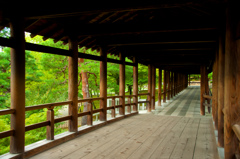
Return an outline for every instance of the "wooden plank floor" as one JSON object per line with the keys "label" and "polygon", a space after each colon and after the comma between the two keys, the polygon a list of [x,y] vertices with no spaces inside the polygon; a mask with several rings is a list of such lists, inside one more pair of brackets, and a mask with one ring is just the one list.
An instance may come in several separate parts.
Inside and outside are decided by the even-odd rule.
{"label": "wooden plank floor", "polygon": [[114,123],[110,124],[72,140],[55,147],[49,150],[32,157],[32,159],[40,159],[44,158],[73,159],[82,158],[86,159],[99,158],[119,158],[126,159],[124,158],[136,159],[141,158],[145,159],[150,158],[166,159],[170,158],[177,159],[186,159],[190,158],[203,159],[218,159],[217,147],[213,133],[212,119],[210,115],[203,117],[199,115],[199,107],[200,103],[199,98],[200,91],[199,87],[190,87],[184,91],[171,102],[163,108],[159,106],[155,112],[147,114],[141,114],[124,119]]}

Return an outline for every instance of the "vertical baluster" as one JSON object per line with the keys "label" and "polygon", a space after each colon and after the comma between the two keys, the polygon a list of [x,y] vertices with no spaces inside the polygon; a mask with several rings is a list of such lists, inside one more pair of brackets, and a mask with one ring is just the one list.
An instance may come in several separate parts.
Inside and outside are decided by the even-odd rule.
{"label": "vertical baluster", "polygon": [[51,124],[47,126],[47,131],[46,136],[47,134],[47,140],[54,140],[54,112],[53,107],[49,109],[48,108],[47,115],[47,121],[51,122],[49,123]]}

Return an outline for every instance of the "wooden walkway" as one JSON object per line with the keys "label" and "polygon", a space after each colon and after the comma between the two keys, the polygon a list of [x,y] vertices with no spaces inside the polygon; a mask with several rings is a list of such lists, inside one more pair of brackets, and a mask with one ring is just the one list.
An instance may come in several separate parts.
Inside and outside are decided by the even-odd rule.
{"label": "wooden walkway", "polygon": [[163,108],[158,107],[156,111],[152,113],[136,115],[108,125],[74,139],[30,158],[35,159],[49,158],[53,159],[55,158],[62,159],[76,159],[81,158],[85,159],[100,158],[122,158],[120,159],[131,158],[137,159],[141,158],[145,159],[149,158],[166,159],[170,158],[173,159],[186,159],[190,158],[201,159],[218,159],[218,156],[216,142],[213,133],[212,119],[210,115],[203,117],[199,115],[199,96],[200,92],[199,87],[190,87],[184,91],[171,102]]}

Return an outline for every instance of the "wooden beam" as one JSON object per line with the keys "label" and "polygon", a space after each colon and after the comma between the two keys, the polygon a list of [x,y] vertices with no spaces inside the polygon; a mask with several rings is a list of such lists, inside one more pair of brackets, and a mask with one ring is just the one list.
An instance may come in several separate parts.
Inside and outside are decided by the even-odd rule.
{"label": "wooden beam", "polygon": [[78,128],[78,46],[76,38],[72,37],[70,38],[69,39],[69,50],[71,53],[73,55],[68,58],[68,70],[69,68],[68,78],[69,82],[68,83],[68,99],[73,102],[70,104],[69,105],[69,115],[73,116],[72,117],[72,119],[67,122],[69,122],[69,126],[68,128],[70,132],[77,132]]}
{"label": "wooden beam", "polygon": [[161,102],[162,90],[162,69],[159,68],[159,73],[158,86],[158,106],[161,106]]}
{"label": "wooden beam", "polygon": [[120,105],[121,105],[123,106],[119,108],[119,114],[121,115],[125,115],[125,55],[122,53],[119,54],[120,59],[122,62],[123,63],[119,65],[120,68],[119,69],[120,73],[119,71],[119,95],[123,97],[121,98],[120,99]]}
{"label": "wooden beam", "polygon": [[107,113],[106,109],[107,105],[107,54],[106,47],[101,47],[100,50],[100,55],[103,60],[101,61],[100,62],[100,97],[101,97],[104,99],[100,101],[100,108],[104,109],[100,113],[100,120],[102,121],[106,121],[107,119],[106,113]]}
{"label": "wooden beam", "polygon": [[14,42],[14,46],[11,50],[11,109],[15,109],[15,113],[11,115],[11,129],[15,130],[14,131],[14,135],[10,137],[10,153],[22,153],[24,152],[25,142],[25,45],[24,24],[24,19],[21,17],[15,17],[15,18],[11,20],[10,26],[11,32],[11,38]]}
{"label": "wooden beam", "polygon": [[147,42],[129,43],[119,43],[121,42],[117,43],[113,44],[114,43],[111,43],[107,46],[135,46],[142,45],[140,46],[145,45],[159,45],[174,44],[190,44],[205,43],[216,43],[216,41],[214,40],[197,41],[196,40],[194,41],[165,41],[161,42],[155,41]]}
{"label": "wooden beam", "polygon": [[[133,66],[133,95],[135,95],[135,97],[133,97],[133,101],[134,103],[138,103],[138,62],[137,57],[133,57],[133,64],[134,62],[135,66]],[[134,105],[133,107],[133,111],[138,111],[138,105]]]}
{"label": "wooden beam", "polygon": [[106,7],[106,5],[105,4],[103,8],[103,5],[98,3],[93,4],[88,3],[83,6],[93,6],[89,8],[84,7],[80,7],[82,6],[75,8],[65,6],[67,5],[61,6],[61,4],[59,8],[60,12],[56,12],[56,10],[52,9],[52,6],[45,7],[44,11],[37,8],[31,9],[31,7],[29,12],[32,14],[26,14],[26,19],[30,19],[49,18],[53,18],[68,17],[85,15],[94,14],[104,14],[115,12],[129,12],[140,11],[153,10],[157,10],[163,8],[174,8],[178,7],[189,6],[193,4],[188,2],[184,3],[163,3],[161,2],[157,4],[156,3],[147,5],[143,3],[139,3],[138,5],[133,6],[130,4],[110,5]]}

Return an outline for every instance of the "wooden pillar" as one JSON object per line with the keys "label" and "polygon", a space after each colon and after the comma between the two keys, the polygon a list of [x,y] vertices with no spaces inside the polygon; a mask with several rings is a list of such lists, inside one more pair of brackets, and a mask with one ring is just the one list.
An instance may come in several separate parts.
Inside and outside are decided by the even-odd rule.
{"label": "wooden pillar", "polygon": [[[205,89],[206,93],[204,94],[209,95],[209,90],[210,92],[209,85],[208,74],[206,71],[205,80],[206,80],[205,83]],[[207,107],[208,109],[208,113],[211,113],[211,107]],[[209,99],[205,99],[205,102],[206,100],[208,104],[210,104],[210,100]]]}
{"label": "wooden pillar", "polygon": [[112,100],[112,106],[114,106],[114,107],[111,111],[111,117],[114,118],[116,117],[115,108],[116,103],[115,105],[116,101],[115,103],[115,97],[113,97]]}
{"label": "wooden pillar", "polygon": [[99,116],[100,121],[106,121],[107,119],[107,115],[106,117],[107,109],[106,111],[107,105],[107,52],[105,47],[101,47],[100,50],[100,56],[101,56],[103,60],[101,61],[100,62],[100,97],[101,97],[104,99],[100,101],[100,108],[104,109],[100,112],[100,118]]}
{"label": "wooden pillar", "polygon": [[68,67],[69,71],[68,78],[68,99],[73,102],[70,104],[69,105],[69,115],[73,116],[71,120],[69,120],[69,126],[68,128],[70,132],[77,132],[78,130],[78,46],[77,39],[74,37],[70,37],[69,40],[69,49],[73,55],[68,58]]}
{"label": "wooden pillar", "polygon": [[166,73],[167,75],[166,70],[164,70],[164,77],[163,90],[163,94],[164,92],[163,97],[163,103],[166,103],[166,94],[167,94],[166,89],[167,83],[166,85],[167,81],[166,82],[167,78],[166,75],[167,77]]}
{"label": "wooden pillar", "polygon": [[205,85],[206,79],[205,81],[206,77],[205,78],[206,74],[206,66],[204,65],[202,65],[200,69],[202,70],[200,70],[201,72],[201,86],[200,101],[200,113],[201,115],[205,115],[205,106],[203,104],[205,100],[203,97],[203,93],[204,95],[206,91],[205,88],[206,88]]}
{"label": "wooden pillar", "polygon": [[16,17],[16,19],[12,19],[10,24],[11,34],[11,39],[13,40],[14,44],[13,48],[11,48],[11,109],[15,109],[15,113],[11,115],[11,127],[14,131],[14,135],[10,137],[10,153],[22,153],[24,152],[25,142],[25,45],[24,24],[24,19],[20,17]]}
{"label": "wooden pillar", "polygon": [[125,55],[124,55],[121,53],[119,54],[120,60],[123,63],[121,64],[120,65],[119,81],[119,95],[123,97],[121,98],[120,99],[120,105],[121,105],[123,106],[119,108],[119,114],[121,115],[125,115]]}
{"label": "wooden pillar", "polygon": [[239,1],[235,0],[231,0],[233,1],[228,1],[226,13],[226,27],[225,58],[224,93],[224,141],[225,159],[235,158],[235,153],[238,151],[239,147],[238,141],[236,136],[232,129],[232,125],[236,122],[239,121],[240,107],[240,69],[240,32],[239,27],[240,29],[240,22],[238,17],[239,13]]}
{"label": "wooden pillar", "polygon": [[175,71],[174,73],[174,89],[173,93],[175,94],[173,94],[175,97],[176,93],[176,77],[177,75]]}
{"label": "wooden pillar", "polygon": [[224,115],[222,109],[223,111],[224,105],[224,68],[225,64],[224,57],[225,56],[224,45],[225,40],[222,38],[225,36],[220,36],[219,41],[219,46],[218,63],[218,110],[215,111],[218,111],[218,146],[223,147],[224,147]]}
{"label": "wooden pillar", "polygon": [[137,104],[133,106],[133,111],[138,111],[138,62],[136,57],[133,57],[133,64],[134,62],[133,71],[133,95],[135,95],[134,99],[133,97],[133,102]]}
{"label": "wooden pillar", "polygon": [[149,103],[148,104],[147,111],[150,112],[151,112],[152,102],[152,66],[150,63],[148,66],[148,94],[149,92],[148,99]]}
{"label": "wooden pillar", "polygon": [[170,71],[167,71],[167,100],[170,100],[170,87],[171,89],[170,84]]}
{"label": "wooden pillar", "polygon": [[218,96],[218,83],[217,85],[218,81],[218,63],[217,65],[218,58],[216,54],[215,60],[213,66],[213,79],[212,94],[212,112],[215,128],[216,129],[217,129],[218,123],[218,119],[217,115],[218,117],[217,111],[218,113],[218,98],[217,100]]}
{"label": "wooden pillar", "polygon": [[188,83],[189,87],[191,85],[190,80],[190,75],[189,73]]}
{"label": "wooden pillar", "polygon": [[173,81],[174,74],[175,73],[171,72],[171,98],[173,98],[173,94],[174,90],[173,87],[174,89],[174,79]]}
{"label": "wooden pillar", "polygon": [[158,106],[161,106],[161,102],[162,90],[162,69],[159,68],[159,74],[158,87]]}
{"label": "wooden pillar", "polygon": [[156,82],[156,70],[155,66],[152,65],[152,110],[155,110],[155,96]]}

